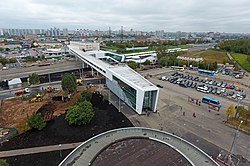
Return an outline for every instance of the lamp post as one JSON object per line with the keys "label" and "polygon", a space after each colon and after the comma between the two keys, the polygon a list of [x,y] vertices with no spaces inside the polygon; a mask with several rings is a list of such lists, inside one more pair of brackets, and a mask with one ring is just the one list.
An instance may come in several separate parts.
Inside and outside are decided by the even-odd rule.
{"label": "lamp post", "polygon": [[243,122],[243,120],[241,120],[239,125],[238,126],[236,131],[234,135],[233,141],[230,149],[230,154],[229,155],[231,159],[231,156],[233,153],[234,148],[236,144],[236,139],[237,141],[238,134],[240,127]]}

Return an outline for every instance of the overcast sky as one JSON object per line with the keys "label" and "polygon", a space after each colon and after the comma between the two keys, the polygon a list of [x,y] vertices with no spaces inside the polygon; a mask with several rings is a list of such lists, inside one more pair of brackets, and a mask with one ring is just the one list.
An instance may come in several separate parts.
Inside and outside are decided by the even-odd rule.
{"label": "overcast sky", "polygon": [[129,29],[151,31],[157,30],[174,31],[201,32],[201,31],[238,32],[250,32],[250,0],[1,0],[0,7],[0,28],[40,28],[38,29],[53,27],[76,29],[108,30],[110,26],[112,30],[116,30],[123,26],[125,30],[131,30]]}

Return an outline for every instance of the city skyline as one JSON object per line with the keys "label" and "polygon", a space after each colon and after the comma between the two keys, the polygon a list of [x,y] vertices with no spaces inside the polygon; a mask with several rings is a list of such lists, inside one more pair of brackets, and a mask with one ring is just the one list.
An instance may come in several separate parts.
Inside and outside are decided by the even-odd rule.
{"label": "city skyline", "polygon": [[85,1],[83,2],[79,0],[71,1],[58,1],[58,0],[47,2],[31,0],[24,0],[21,2],[16,0],[12,0],[12,2],[4,1],[0,8],[0,14],[5,17],[0,17],[1,28],[33,29],[47,29],[52,26],[61,28],[76,29],[107,30],[110,26],[112,30],[119,30],[122,26],[127,30],[131,29],[145,31],[149,31],[162,30],[170,32],[182,31],[187,32],[210,32],[249,33],[250,21],[250,11],[248,10],[250,7],[250,3],[246,0],[237,0],[239,1],[227,0],[218,1],[212,0],[200,3],[198,0],[189,0],[187,3],[182,0],[177,0],[174,2],[166,2],[162,0],[154,0],[156,1],[146,3],[141,0],[133,1],[129,0],[125,2],[118,0],[112,0],[107,3],[103,0]]}

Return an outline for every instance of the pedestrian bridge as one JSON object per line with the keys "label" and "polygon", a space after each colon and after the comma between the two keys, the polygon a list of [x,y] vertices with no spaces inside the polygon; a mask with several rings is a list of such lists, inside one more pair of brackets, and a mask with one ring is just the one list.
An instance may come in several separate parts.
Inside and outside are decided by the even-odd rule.
{"label": "pedestrian bridge", "polygon": [[119,99],[120,104],[120,100],[127,104],[131,108],[139,114],[143,114],[141,113],[145,110],[149,110],[155,112],[156,112],[157,100],[158,100],[159,88],[146,79],[142,76],[122,62],[124,58],[123,55],[121,55],[105,51],[98,50],[96,51],[89,51],[85,52],[82,50],[80,48],[81,43],[75,43],[68,45],[71,54],[75,55],[79,59],[81,60],[84,67],[86,65],[97,71],[99,73],[106,77],[106,83],[109,90],[113,92]]}
{"label": "pedestrian bridge", "polygon": [[140,137],[149,139],[160,142],[172,148],[188,160],[189,163],[194,166],[220,166],[212,158],[200,149],[194,145],[187,141],[173,134],[155,129],[139,127],[130,127],[128,128],[123,128],[111,130],[98,135],[84,142],[75,149],[61,162],[59,166],[76,166],[91,165],[91,164],[99,153],[111,144],[118,141],[128,138],[136,138]]}

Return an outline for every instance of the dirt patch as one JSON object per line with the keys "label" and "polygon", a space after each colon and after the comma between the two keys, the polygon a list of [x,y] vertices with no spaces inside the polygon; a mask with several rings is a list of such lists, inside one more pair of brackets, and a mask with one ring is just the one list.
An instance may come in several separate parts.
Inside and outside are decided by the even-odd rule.
{"label": "dirt patch", "polygon": [[49,121],[44,129],[40,131],[36,130],[31,130],[17,136],[13,138],[8,142],[3,143],[3,146],[0,146],[0,151],[3,150],[18,149],[31,147],[51,145],[62,144],[67,143],[82,142],[96,135],[109,130],[118,128],[125,127],[133,126],[131,122],[121,113],[112,105],[107,105],[105,110],[101,109],[95,108],[95,114],[93,118],[89,124],[84,126],[69,125],[69,124],[65,119],[65,114],[61,115],[50,121]]}
{"label": "dirt patch", "polygon": [[52,93],[45,93],[45,91],[42,95],[43,100],[39,102],[31,102],[30,100],[36,96],[37,95],[33,94],[27,97],[25,96],[18,96],[11,99],[4,100],[3,99],[1,103],[0,116],[0,125],[17,128],[22,133],[21,129],[25,123],[28,116],[29,116],[34,112],[41,112],[45,120],[50,120],[53,116],[57,116],[63,114],[72,104],[76,102],[81,92],[77,91],[74,95],[72,95],[70,100],[66,102],[58,101],[53,101],[51,100],[52,96],[59,95],[64,95],[63,91],[59,90]]}

